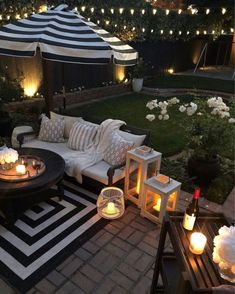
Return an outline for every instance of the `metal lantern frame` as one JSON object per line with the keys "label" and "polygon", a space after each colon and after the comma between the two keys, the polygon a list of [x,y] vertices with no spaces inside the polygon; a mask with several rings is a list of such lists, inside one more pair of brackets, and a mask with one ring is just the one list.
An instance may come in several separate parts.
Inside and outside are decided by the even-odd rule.
{"label": "metal lantern frame", "polygon": [[[141,154],[136,151],[136,148],[127,152],[126,162],[125,181],[125,198],[136,204],[141,209],[142,203],[141,195],[143,195],[144,183],[145,180],[157,174],[160,169],[161,162],[161,158],[162,154],[154,150],[149,153],[145,154]],[[136,182],[134,186],[130,189],[131,183],[131,177],[133,173],[137,173]],[[154,167],[152,172],[149,176],[148,172],[150,167],[151,170],[151,165],[155,166]],[[133,161],[133,164],[130,163]]]}

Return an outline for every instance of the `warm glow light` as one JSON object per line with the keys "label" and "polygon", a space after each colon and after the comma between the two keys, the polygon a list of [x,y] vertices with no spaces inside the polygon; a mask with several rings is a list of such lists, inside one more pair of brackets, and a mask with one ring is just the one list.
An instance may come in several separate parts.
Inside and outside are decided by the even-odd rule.
{"label": "warm glow light", "polygon": [[142,28],[142,32],[145,32],[145,28]]}
{"label": "warm glow light", "polygon": [[212,34],[215,34],[215,30],[212,30]]}
{"label": "warm glow light", "polygon": [[130,12],[132,16],[134,13],[134,9],[131,9]]}
{"label": "warm glow light", "polygon": [[183,32],[179,31],[179,35],[183,34],[181,33]]}
{"label": "warm glow light", "polygon": [[207,33],[207,31],[205,29],[203,33],[204,33],[205,36]]}
{"label": "warm glow light", "polygon": [[122,14],[124,10],[124,8],[119,8],[119,13]]}
{"label": "warm glow light", "polygon": [[169,32],[171,36],[173,33],[173,31],[171,30]]}
{"label": "warm glow light", "polygon": [[141,12],[143,13],[141,14],[145,14],[145,10],[143,8]]}
{"label": "warm glow light", "polygon": [[157,9],[153,9],[153,14],[154,16],[157,12]]}
{"label": "warm glow light", "polygon": [[83,13],[86,9],[86,7],[84,6],[83,7],[82,5],[81,10]]}
{"label": "warm glow light", "polygon": [[160,32],[162,35],[164,31],[162,30]]}
{"label": "warm glow light", "polygon": [[93,7],[90,9],[92,14],[94,11],[94,7]]}
{"label": "warm glow light", "polygon": [[110,10],[113,15],[114,13],[114,9],[112,7]]}
{"label": "warm glow light", "polygon": [[178,14],[181,14],[182,13],[182,9],[179,9],[178,12]]}
{"label": "warm glow light", "polygon": [[19,14],[16,14],[15,18],[18,19],[20,19],[21,18]]}
{"label": "warm glow light", "polygon": [[103,15],[104,13],[104,9],[102,7],[101,12]]}
{"label": "warm glow light", "polygon": [[201,233],[197,232],[193,232],[190,239],[190,247],[189,247],[191,252],[195,254],[202,254],[204,250],[207,240],[206,236]]}
{"label": "warm glow light", "polygon": [[224,30],[222,28],[221,33],[222,34],[224,34]]}
{"label": "warm glow light", "polygon": [[231,33],[234,33],[234,29],[232,28],[230,28]]}
{"label": "warm glow light", "polygon": [[27,12],[26,14],[25,12],[24,17],[27,18],[28,16]]}
{"label": "warm glow light", "polygon": [[210,13],[210,9],[208,9],[210,8],[206,9],[206,14],[208,15]]}
{"label": "warm glow light", "polygon": [[106,25],[109,25],[110,21],[108,20],[106,20],[105,24],[106,22]]}
{"label": "warm glow light", "polygon": [[166,9],[166,15],[168,15],[170,11],[168,10],[170,9]]}
{"label": "warm glow light", "polygon": [[191,32],[187,31],[187,35],[191,34],[189,33]]}
{"label": "warm glow light", "polygon": [[174,69],[172,68],[171,68],[167,69],[167,71],[168,73],[173,74],[174,73]]}
{"label": "warm glow light", "polygon": [[128,27],[126,25],[122,28],[124,28],[124,30]]}
{"label": "warm glow light", "polygon": [[33,97],[37,91],[38,89],[38,88],[37,84],[30,84],[24,87],[24,92],[25,96],[29,97]]}
{"label": "warm glow light", "polygon": [[153,209],[159,212],[161,207],[161,199],[160,197],[157,201],[156,205],[153,206]]}
{"label": "warm glow light", "polygon": [[117,213],[117,210],[114,203],[113,202],[109,202],[107,206],[105,212],[106,210],[106,213],[111,215]]}
{"label": "warm glow light", "polygon": [[137,180],[136,189],[136,193],[139,194],[140,192],[140,183],[141,173],[139,168],[138,171]]}
{"label": "warm glow light", "polygon": [[135,31],[136,28],[134,27],[133,26],[132,31]]}
{"label": "warm glow light", "polygon": [[155,30],[151,29],[151,33],[155,32],[153,31]]}
{"label": "warm glow light", "polygon": [[222,8],[222,14],[225,14],[227,10],[225,9],[227,8]]}
{"label": "warm glow light", "polygon": [[0,20],[2,20],[2,15],[0,15]]}
{"label": "warm glow light", "polygon": [[16,172],[20,174],[25,174],[26,172],[26,170],[25,165],[21,164],[22,165],[17,165],[16,168]]}
{"label": "warm glow light", "polygon": [[100,20],[97,20],[97,24],[100,24]]}
{"label": "warm glow light", "polygon": [[90,21],[90,18],[86,19],[89,21]]}
{"label": "warm glow light", "polygon": [[196,33],[198,35],[201,33],[197,30]]}
{"label": "warm glow light", "polygon": [[48,11],[47,10],[47,5],[42,5],[39,7],[39,11],[40,13]]}

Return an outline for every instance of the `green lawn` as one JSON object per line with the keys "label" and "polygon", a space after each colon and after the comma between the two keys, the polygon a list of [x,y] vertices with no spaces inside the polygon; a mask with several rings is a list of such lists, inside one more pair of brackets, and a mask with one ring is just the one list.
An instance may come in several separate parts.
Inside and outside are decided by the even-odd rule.
{"label": "green lawn", "polygon": [[[146,108],[146,103],[155,97],[141,94],[131,94],[123,96],[109,99],[75,108],[71,110],[67,110],[66,113],[72,115],[78,115],[91,117],[108,118],[114,118],[124,120],[128,124],[151,130],[151,146],[165,155],[172,155],[181,151],[184,147],[186,142],[184,138],[184,131],[180,126],[180,122],[176,113],[173,118],[167,121],[161,121],[157,120],[150,122],[144,117],[152,111]],[[187,97],[191,100],[190,96],[180,96],[187,101]]]}
{"label": "green lawn", "polygon": [[156,88],[185,88],[200,89],[204,89],[224,92],[233,93],[234,93],[234,81],[225,80],[202,77],[177,75],[165,75],[163,76],[157,76],[156,78],[149,80],[145,81],[144,86]]}

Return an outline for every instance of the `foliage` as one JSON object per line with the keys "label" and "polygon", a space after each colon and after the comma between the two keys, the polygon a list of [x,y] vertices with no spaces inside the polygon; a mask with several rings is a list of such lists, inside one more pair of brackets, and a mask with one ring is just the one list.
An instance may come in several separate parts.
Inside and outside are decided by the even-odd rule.
{"label": "foliage", "polygon": [[[8,103],[6,102],[21,100],[23,96],[23,89],[20,85],[19,80],[15,79],[11,79],[9,75],[8,74],[7,70],[3,71],[4,70],[0,70],[0,104],[3,103]],[[1,108],[1,104],[0,106]]]}
{"label": "foliage", "polygon": [[[130,0],[112,0],[108,1],[102,0],[69,0],[65,2],[73,8],[78,7],[79,12],[84,5],[87,8],[82,13],[86,18],[90,18],[92,22],[99,23],[100,26],[106,28],[109,32],[113,33],[126,40],[142,41],[147,40],[157,41],[162,40],[187,40],[195,37],[196,31],[197,30],[210,32],[215,29],[215,36],[221,35],[221,28],[230,33],[230,30],[233,26],[233,4],[230,0],[225,6],[225,0],[215,5],[209,3],[202,5],[198,1],[198,13],[193,15],[187,10],[187,6],[192,3],[185,1],[184,11],[179,15],[177,10],[171,10],[168,16],[164,9],[157,8],[157,14],[153,14],[153,8],[150,3],[146,1]],[[39,6],[46,3],[49,5],[58,5],[66,1],[58,0],[50,1],[32,0],[0,0],[0,13],[3,17],[2,24],[10,22],[16,19],[16,15],[21,17],[25,17],[25,12],[29,15],[38,11]],[[221,16],[221,7],[228,7],[227,13]],[[209,15],[205,15],[205,8],[213,6]],[[125,8],[122,14],[118,13],[121,7]],[[133,16],[130,12],[130,9],[134,9]],[[91,7],[95,8],[93,12],[91,12]],[[104,8],[104,14],[100,11]],[[111,13],[111,8],[115,10]],[[142,14],[142,9],[146,12]],[[159,32],[163,30],[163,35]],[[172,34],[168,33],[172,30]],[[178,33],[182,30],[182,34]],[[186,34],[188,30],[190,33]]]}
{"label": "foliage", "polygon": [[[207,100],[201,99],[197,99],[192,102],[185,103],[179,106],[180,100],[176,97],[163,101],[158,102],[157,99],[148,102],[146,106],[151,110],[156,109],[158,114],[149,114],[145,117],[150,121],[154,121],[157,116],[159,120],[169,120],[172,113],[173,115],[172,109],[181,113],[181,124],[185,131],[185,136],[190,153],[198,158],[209,159],[214,158],[214,156],[218,154],[222,155],[226,149],[233,150],[234,146],[234,140],[233,142],[235,128],[234,127],[235,119],[230,117],[230,109],[223,101],[222,97],[213,97]],[[235,105],[231,105],[232,110]]]}
{"label": "foliage", "polygon": [[148,71],[148,67],[147,66],[142,58],[141,57],[138,61],[138,62],[133,68],[131,75],[132,78],[144,78],[146,75]]}

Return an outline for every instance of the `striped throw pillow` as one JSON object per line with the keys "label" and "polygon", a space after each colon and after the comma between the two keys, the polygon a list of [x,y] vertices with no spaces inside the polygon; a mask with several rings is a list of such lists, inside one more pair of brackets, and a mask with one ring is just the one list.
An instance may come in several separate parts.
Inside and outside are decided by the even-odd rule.
{"label": "striped throw pillow", "polygon": [[96,134],[98,130],[98,126],[93,126],[81,123],[82,122],[76,122],[74,123],[69,135],[69,139],[67,145],[70,149],[78,150],[79,151],[85,151],[93,142],[95,138]]}

